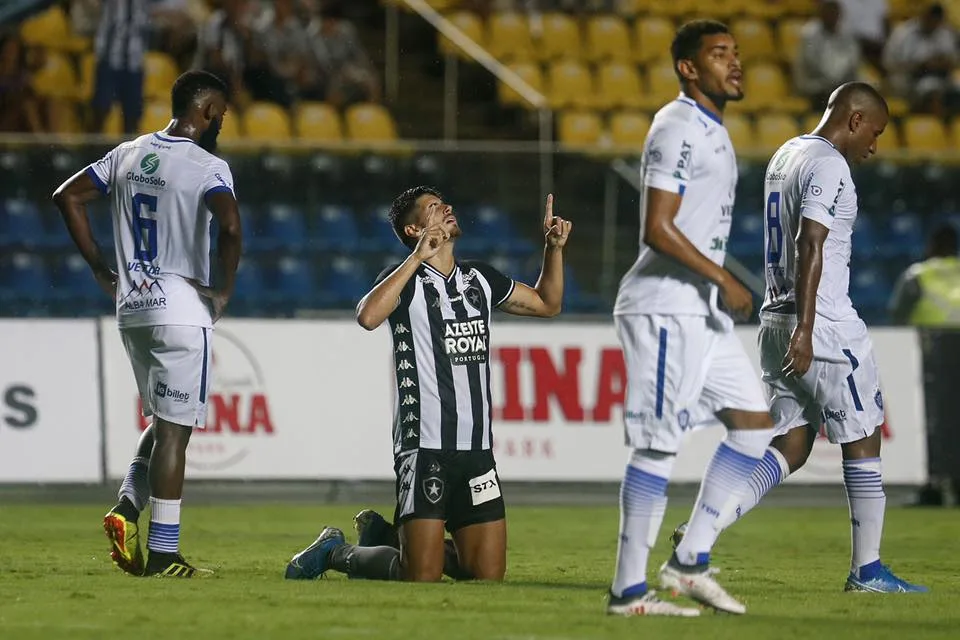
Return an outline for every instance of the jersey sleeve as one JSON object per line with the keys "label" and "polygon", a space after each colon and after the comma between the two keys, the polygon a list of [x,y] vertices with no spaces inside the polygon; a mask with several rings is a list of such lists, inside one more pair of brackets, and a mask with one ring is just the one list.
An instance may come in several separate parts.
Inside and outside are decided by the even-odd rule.
{"label": "jersey sleeve", "polygon": [[811,164],[804,177],[802,184],[800,215],[823,225],[828,229],[832,228],[836,213],[837,204],[852,181],[846,161],[838,156],[819,159]]}
{"label": "jersey sleeve", "polygon": [[235,196],[233,180],[233,176],[227,163],[219,160],[208,165],[202,188],[204,200],[216,193],[228,193]]}
{"label": "jersey sleeve", "polygon": [[468,266],[478,271],[488,283],[491,289],[491,305],[497,307],[507,300],[513,292],[516,285],[513,279],[505,275],[491,265],[480,262],[469,262]]}
{"label": "jersey sleeve", "polygon": [[89,165],[85,170],[86,175],[91,179],[102,194],[106,195],[110,193],[114,180],[115,168],[119,147],[113,149],[105,155],[99,160]]}
{"label": "jersey sleeve", "polygon": [[646,148],[643,181],[645,186],[683,195],[692,173],[692,163],[695,144],[694,133],[688,123],[677,119],[668,118],[654,123],[648,137]]}
{"label": "jersey sleeve", "polygon": [[[398,300],[398,307],[403,306],[408,306],[412,300],[414,289],[415,276],[410,278],[402,290]],[[375,287],[382,282],[401,265],[397,263],[382,270],[374,280],[373,287]]]}

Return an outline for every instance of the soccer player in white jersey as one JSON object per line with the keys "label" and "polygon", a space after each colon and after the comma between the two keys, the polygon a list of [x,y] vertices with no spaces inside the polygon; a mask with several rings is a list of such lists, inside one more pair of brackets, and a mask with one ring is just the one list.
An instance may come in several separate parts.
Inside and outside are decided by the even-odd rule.
{"label": "soccer player in white jersey", "polygon": [[858,199],[849,168],[876,153],[878,139],[887,125],[889,114],[885,99],[867,83],[852,82],[835,89],[819,126],[810,134],[788,140],[772,157],[765,175],[765,228],[766,296],[761,311],[760,350],[762,371],[777,433],[750,481],[750,490],[725,509],[719,526],[726,528],[755,506],[762,497],[805,463],[822,426],[830,442],[841,444],[843,475],[852,523],[852,562],[845,590],[876,592],[911,592],[927,590],[896,577],[880,560],[880,544],[886,499],[881,480],[881,428],[884,418],[879,376],[866,326],[857,313],[848,294],[853,227],[858,213]]}
{"label": "soccer player in white jersey", "polygon": [[[179,553],[180,513],[186,449],[193,429],[205,426],[207,396],[211,383],[211,345],[213,324],[220,316],[232,292],[241,251],[240,219],[229,166],[212,152],[227,107],[226,86],[217,77],[202,71],[188,71],[177,80],[172,89],[172,121],[165,130],[124,143],[59,186],[53,197],[76,244],[101,287],[116,300],[118,326],[136,378],[144,416],[153,416],[153,424],[145,431],[121,488],[119,501],[103,521],[116,565],[134,575],[192,577],[196,571]],[[92,235],[84,205],[102,194],[111,202],[118,274],[112,271]],[[151,511],[146,564],[140,549],[137,520],[149,500]],[[213,285],[210,275],[211,213],[219,225],[217,284]]]}
{"label": "soccer player in white jersey", "polygon": [[700,610],[661,600],[647,587],[646,565],[666,508],[666,487],[685,431],[718,419],[728,430],[705,473],[684,541],[660,571],[661,586],[719,610],[743,614],[746,608],[718,585],[709,569],[710,552],[717,535],[715,524],[723,505],[745,486],[772,436],[772,423],[760,384],[733,327],[732,317],[747,318],[752,310],[752,295],[723,267],[737,181],[736,155],[721,118],[727,102],[742,99],[741,70],[735,41],[724,24],[700,19],[681,26],[670,49],[683,93],[657,113],[644,144],[642,166],[644,187],[641,199],[642,228],[638,258],[621,281],[613,315],[626,362],[628,383],[624,413],[627,445],[632,449],[621,488],[621,521],[616,573],[610,591],[608,613],[620,615],[698,615]]}

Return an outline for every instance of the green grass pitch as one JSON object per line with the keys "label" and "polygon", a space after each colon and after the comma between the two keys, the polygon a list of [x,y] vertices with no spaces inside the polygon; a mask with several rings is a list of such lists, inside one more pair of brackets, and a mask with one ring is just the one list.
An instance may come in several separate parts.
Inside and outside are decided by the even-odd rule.
{"label": "green grass pitch", "polygon": [[[502,585],[459,583],[416,585],[347,580],[338,575],[312,582],[289,582],[281,579],[288,558],[312,540],[324,523],[342,527],[352,539],[351,518],[359,506],[288,507],[260,505],[220,507],[192,506],[186,501],[182,545],[188,560],[218,570],[214,578],[184,581],[127,577],[111,565],[99,523],[106,506],[0,506],[0,638],[205,638],[409,638],[508,640],[560,640],[622,638],[718,639],[861,638],[960,638],[960,511],[891,508],[887,513],[883,557],[902,576],[931,586],[932,594],[892,595],[845,593],[841,589],[848,569],[849,529],[845,509],[759,508],[724,535],[713,553],[721,582],[748,605],[747,616],[736,617],[705,612],[699,619],[613,618],[604,615],[605,594],[613,571],[618,513],[616,508],[509,507],[508,580]],[[678,504],[668,512],[652,564],[654,572],[669,552],[668,534],[689,508]]]}

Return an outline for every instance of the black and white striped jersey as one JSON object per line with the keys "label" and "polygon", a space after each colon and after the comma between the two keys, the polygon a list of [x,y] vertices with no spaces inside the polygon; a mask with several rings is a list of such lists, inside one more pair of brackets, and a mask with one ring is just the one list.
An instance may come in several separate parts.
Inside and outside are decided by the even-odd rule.
{"label": "black and white striped jersey", "polygon": [[[450,450],[484,450],[492,448],[489,352],[491,310],[510,297],[515,285],[514,281],[487,264],[476,262],[458,262],[447,277],[428,264],[423,264],[403,289],[398,305],[388,319],[392,335],[397,388],[393,432],[395,453],[420,448]],[[396,266],[386,269],[377,279],[378,283],[395,270]]]}

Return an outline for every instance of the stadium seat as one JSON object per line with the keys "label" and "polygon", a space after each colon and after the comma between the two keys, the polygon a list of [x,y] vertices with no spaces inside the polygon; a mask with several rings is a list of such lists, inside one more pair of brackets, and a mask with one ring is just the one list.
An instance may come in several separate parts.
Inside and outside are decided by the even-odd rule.
{"label": "stadium seat", "polygon": [[740,114],[732,113],[724,115],[724,125],[733,144],[735,149],[739,153],[752,149],[756,149],[756,145],[753,127],[749,119]]}
{"label": "stadium seat", "polygon": [[143,90],[145,99],[156,99],[169,100],[171,88],[179,75],[179,71],[175,62],[170,56],[164,53],[153,51],[149,51],[144,54],[143,66],[144,78]]}
{"label": "stadium seat", "polygon": [[588,111],[572,111],[562,113],[559,118],[558,137],[561,144],[572,146],[596,146],[600,144],[603,134],[603,126],[600,116],[594,112]]}
{"label": "stadium seat", "polygon": [[669,52],[671,43],[675,33],[675,28],[672,22],[662,17],[651,16],[638,19],[635,26],[634,49],[634,60],[641,64],[647,64],[664,56]]}
{"label": "stadium seat", "polygon": [[[802,117],[801,129],[804,134],[814,131],[819,125],[822,115],[819,113],[809,113]],[[888,126],[888,130],[894,128]],[[892,133],[889,130],[888,133]]]}
{"label": "stadium seat", "polygon": [[651,16],[663,17],[665,16],[674,20],[678,20],[686,16],[698,13],[702,13],[703,9],[702,5],[698,4],[697,0],[647,0],[642,4],[646,5],[646,9]]}
{"label": "stadium seat", "polygon": [[738,15],[742,14],[754,18],[761,18],[765,20],[778,20],[785,14],[787,9],[782,2],[778,1],[736,0],[726,0],[726,3],[730,9],[732,15]]}
{"label": "stadium seat", "polygon": [[98,285],[86,261],[79,254],[72,254],[65,257],[59,266],[55,295],[63,300],[72,304],[84,305],[88,303],[98,301],[101,296],[107,298]]}
{"label": "stadium seat", "polygon": [[571,61],[561,61],[552,64],[548,72],[549,80],[549,97],[550,105],[555,109],[560,109],[568,107],[592,107],[596,99],[592,75],[587,67],[579,62]]}
{"label": "stadium seat", "polygon": [[771,63],[759,62],[746,66],[744,73],[744,83],[747,97],[743,102],[744,108],[750,110],[768,110],[799,114],[807,112],[810,107],[808,100],[794,96],[790,84],[779,65]]}
{"label": "stadium seat", "polygon": [[347,108],[345,118],[347,135],[352,140],[358,142],[388,142],[397,140],[396,126],[392,117],[384,106],[377,104],[356,104]]}
{"label": "stadium seat", "polygon": [[262,270],[256,262],[249,257],[245,257],[240,261],[235,278],[235,293],[232,301],[237,305],[231,304],[231,308],[237,307],[240,311],[249,312],[261,299],[265,290],[264,279]]}
{"label": "stadium seat", "polygon": [[54,50],[75,53],[88,49],[90,44],[89,40],[74,35],[71,31],[67,17],[62,9],[57,5],[43,12],[24,21],[21,26],[21,36],[27,45],[43,47]]}
{"label": "stadium seat", "polygon": [[597,98],[597,106],[607,109],[624,107],[629,108],[636,108],[643,104],[643,94],[639,75],[634,65],[621,62],[611,62],[599,67],[599,92]]}
{"label": "stadium seat", "polygon": [[79,74],[78,83],[76,87],[76,99],[85,103],[90,101],[93,95],[95,80],[96,58],[94,52],[89,52],[82,55],[79,60]]}
{"label": "stadium seat", "polygon": [[358,260],[343,256],[336,256],[330,262],[328,267],[324,272],[321,283],[321,291],[330,298],[335,307],[353,308],[369,290],[373,279],[367,272],[364,264]]}
{"label": "stadium seat", "polygon": [[401,246],[399,240],[395,234],[389,219],[390,206],[382,205],[375,208],[368,217],[366,231],[363,235],[366,243],[370,245],[372,250],[387,252],[398,250]]}
{"label": "stadium seat", "polygon": [[642,108],[652,111],[658,110],[665,104],[678,96],[680,90],[677,77],[671,62],[666,59],[651,65],[646,70],[647,91],[642,100]]}
{"label": "stadium seat", "polygon": [[526,61],[534,58],[534,48],[531,38],[527,18],[521,14],[513,12],[504,12],[491,15],[488,22],[488,32],[487,47],[490,54],[502,61]]}
{"label": "stadium seat", "polygon": [[854,305],[860,311],[869,314],[875,314],[885,308],[891,295],[892,284],[888,279],[882,264],[866,262],[861,262],[851,267],[850,295]]}
{"label": "stadium seat", "polygon": [[301,308],[310,308],[314,306],[318,298],[317,293],[316,280],[311,263],[303,259],[291,257],[284,257],[279,260],[276,270],[275,286],[273,290],[264,293],[264,299],[268,300],[280,309],[289,313]]}
{"label": "stadium seat", "polygon": [[300,209],[288,205],[273,203],[268,206],[264,223],[266,234],[265,239],[269,249],[280,250],[287,252],[297,252],[303,249],[308,239],[306,224],[303,213]]}
{"label": "stadium seat", "polygon": [[53,281],[44,262],[37,254],[19,253],[13,255],[10,261],[8,276],[8,284],[13,296],[19,300],[47,299],[51,297]]}
{"label": "stadium seat", "polygon": [[870,216],[862,215],[858,215],[853,229],[852,238],[853,251],[854,257],[872,257],[875,253],[880,245],[876,224]]}
{"label": "stadium seat", "polygon": [[292,136],[291,124],[288,114],[283,108],[276,104],[264,102],[254,102],[244,112],[242,116],[244,130],[247,138],[258,141],[288,141]]}
{"label": "stadium seat", "polygon": [[56,51],[46,51],[43,66],[33,75],[32,82],[33,89],[40,95],[49,98],[72,99],[78,95],[78,84],[73,66],[65,55]]}
{"label": "stadium seat", "polygon": [[758,146],[771,153],[778,148],[788,140],[801,134],[797,121],[791,116],[773,113],[759,116],[756,123],[757,139]]}
{"label": "stadium seat", "polygon": [[170,106],[167,102],[151,101],[145,105],[143,117],[142,117],[139,130],[141,134],[163,131],[172,120]]}
{"label": "stadium seat", "polygon": [[227,142],[236,141],[242,139],[241,128],[242,120],[242,116],[235,112],[228,111],[222,120],[221,129],[218,138],[218,142]]}
{"label": "stadium seat", "polygon": [[764,249],[764,218],[759,212],[746,209],[737,208],[734,212],[732,219],[731,228],[727,249],[731,255],[745,259],[749,256],[763,255]]}
{"label": "stadium seat", "polygon": [[910,213],[899,213],[890,218],[886,224],[882,226],[884,235],[880,243],[882,253],[892,257],[918,258],[923,254],[924,244],[923,221],[920,216]]}
{"label": "stadium seat", "polygon": [[938,152],[947,151],[952,145],[948,131],[941,120],[933,116],[927,115],[914,115],[906,118],[902,124],[902,136],[905,148],[912,151],[929,152]]}
{"label": "stadium seat", "polygon": [[628,27],[622,19],[614,15],[599,15],[590,18],[586,25],[587,41],[587,59],[594,62],[609,60],[624,62],[630,61],[632,57],[632,52]]}
{"label": "stadium seat", "polygon": [[548,13],[543,15],[540,24],[541,28],[539,37],[536,41],[537,55],[540,60],[547,62],[558,60],[579,60],[581,56],[581,36],[579,24],[574,18],[562,13]]}
{"label": "stadium seat", "polygon": [[731,21],[730,28],[736,39],[741,60],[748,62],[755,60],[767,60],[776,59],[780,57],[776,48],[772,31],[766,22],[753,18],[739,18]]}
{"label": "stadium seat", "polygon": [[50,239],[42,223],[40,212],[36,204],[29,200],[10,199],[4,202],[4,209],[6,213],[6,231],[10,244],[17,247],[28,248],[44,247],[50,245]]}
{"label": "stadium seat", "polygon": [[[311,237],[311,247],[323,250],[336,249],[342,251],[353,251],[361,247],[360,234],[355,216],[352,211],[341,206],[333,205],[324,205],[315,217]],[[374,248],[365,245],[361,248],[374,250]]]}
{"label": "stadium seat", "polygon": [[330,104],[318,102],[308,102],[299,104],[294,115],[296,119],[295,126],[298,137],[304,140],[319,142],[341,143],[343,139],[342,125],[340,116]]}
{"label": "stadium seat", "polygon": [[[544,79],[540,68],[537,64],[531,63],[516,63],[509,65],[509,68],[528,84],[532,88],[539,93],[544,94]],[[520,94],[501,81],[498,85],[498,94],[500,103],[505,106],[516,105],[520,105],[528,108],[532,108],[529,102],[523,99]]]}
{"label": "stadium seat", "polygon": [[525,270],[521,259],[515,256],[500,254],[494,254],[488,258],[488,263],[499,272],[509,277],[521,280]]}
{"label": "stadium seat", "polygon": [[[478,15],[470,11],[457,11],[446,16],[465,36],[481,47],[486,48],[486,44],[484,36],[484,27],[483,22]],[[439,44],[439,51],[445,55],[452,53],[463,59],[470,59],[464,51],[458,47],[450,40],[438,32]]]}
{"label": "stadium seat", "polygon": [[54,133],[69,134],[78,134],[85,133],[81,123],[76,104],[72,101],[61,100],[51,101],[48,107],[50,131]]}
{"label": "stadium seat", "polygon": [[806,19],[796,18],[785,18],[778,21],[777,26],[777,39],[779,44],[780,58],[787,61],[794,61],[798,55],[801,41],[802,29],[806,23]]}
{"label": "stadium seat", "polygon": [[610,121],[610,132],[612,144],[616,147],[632,150],[636,154],[640,154],[651,123],[649,116],[641,112],[623,111],[612,114]]}

